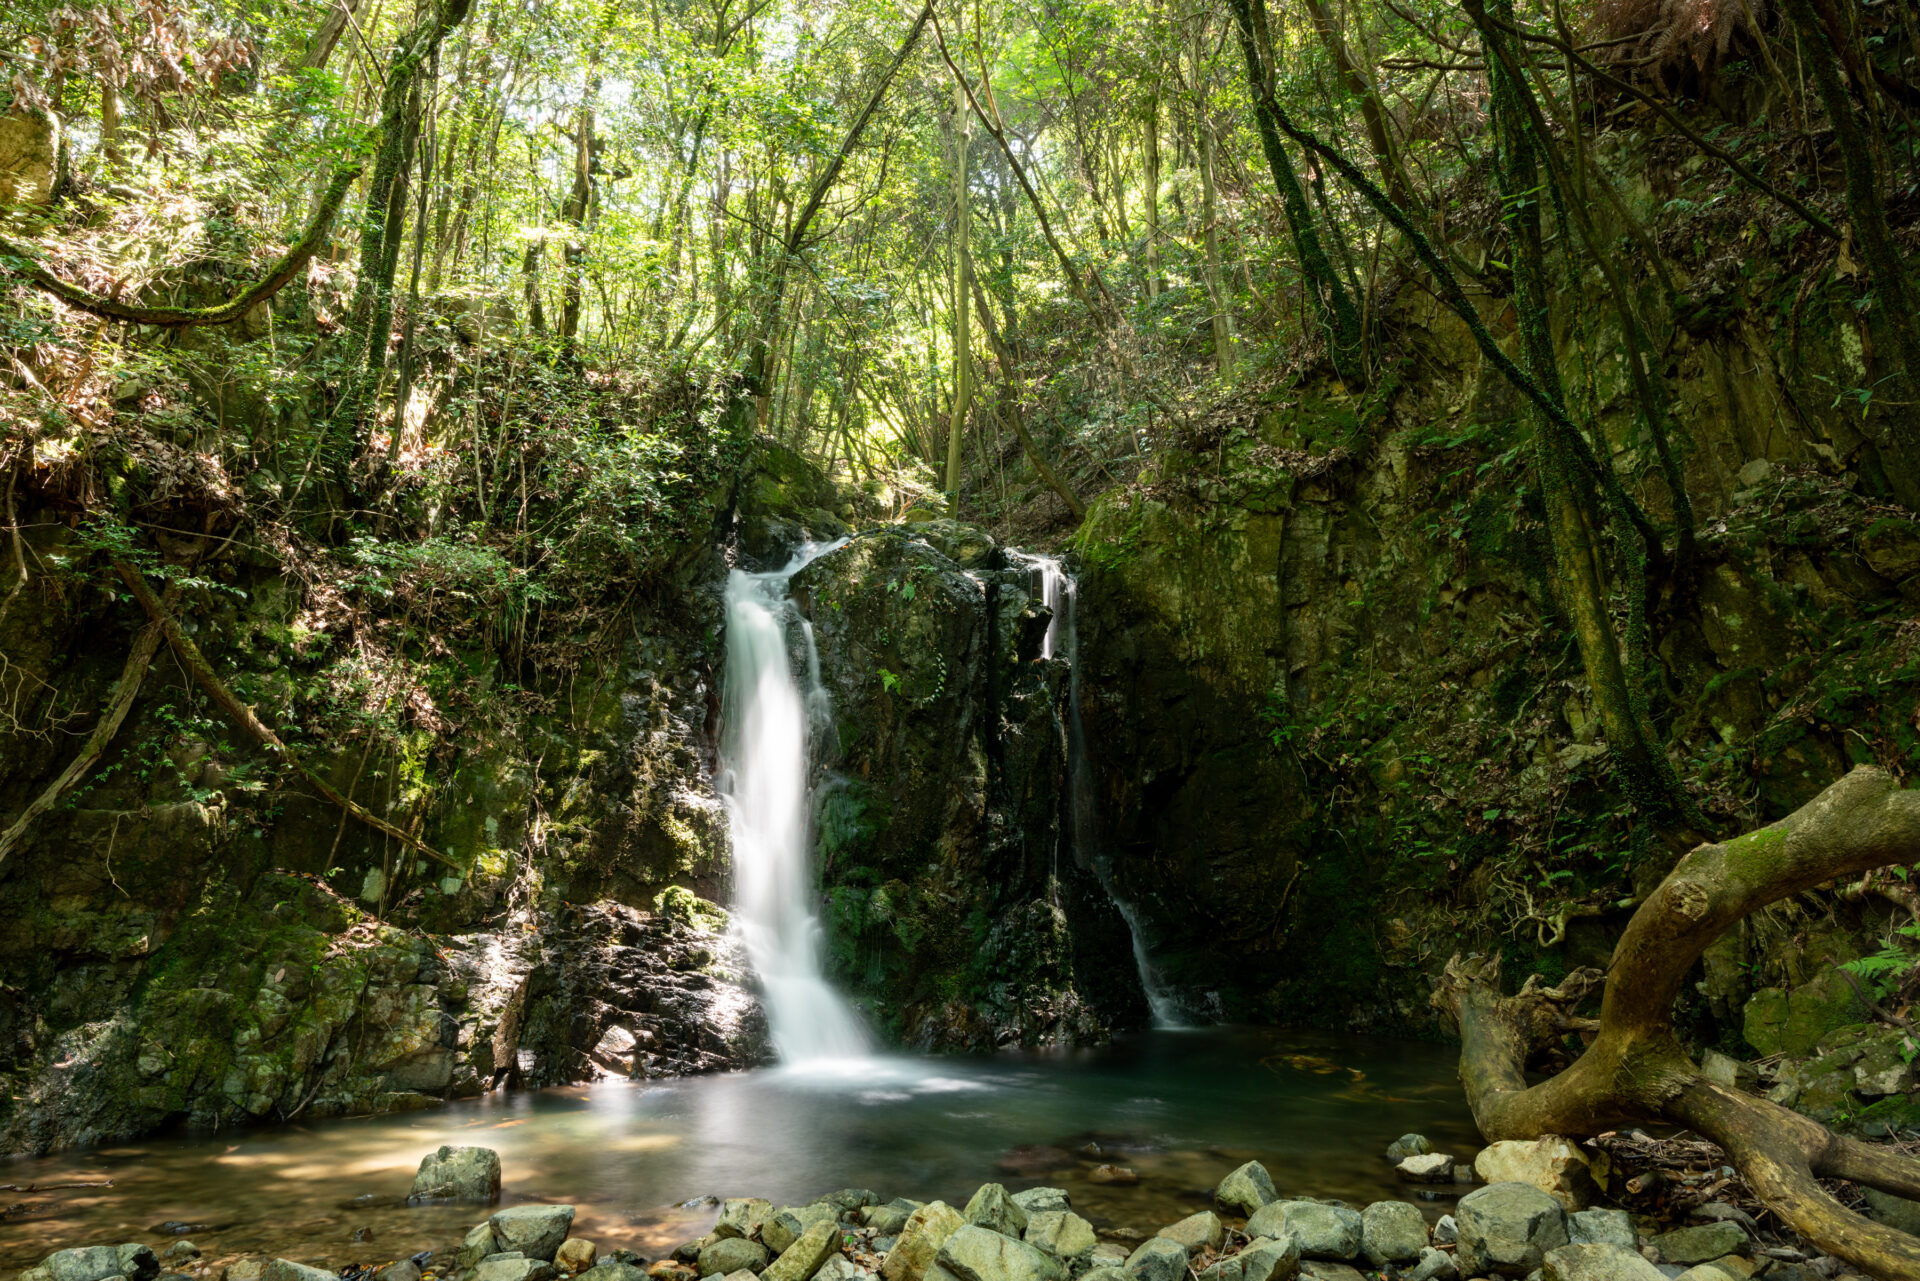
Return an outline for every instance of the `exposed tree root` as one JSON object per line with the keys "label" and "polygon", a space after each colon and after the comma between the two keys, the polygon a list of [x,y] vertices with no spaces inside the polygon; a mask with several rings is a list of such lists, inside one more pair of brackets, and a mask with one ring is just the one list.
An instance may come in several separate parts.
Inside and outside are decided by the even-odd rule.
{"label": "exposed tree root", "polygon": [[112,694],[94,730],[80,751],[61,773],[41,792],[0,836],[0,864],[19,845],[35,821],[51,808],[97,764],[123,723],[140,689],[163,634],[158,623],[151,623],[137,635]]}
{"label": "exposed tree root", "polygon": [[137,571],[124,562],[115,561],[114,569],[160,630],[202,689],[251,737],[302,775],[319,793],[357,819],[414,850],[464,874],[465,868],[413,835],[371,813],[334,788],[306,764],[242,702],[222,682],[192,640],[186,636],[161,600],[155,596]]}
{"label": "exposed tree root", "polygon": [[203,308],[145,307],[95,295],[57,277],[39,263],[35,254],[25,247],[0,238],[0,251],[21,261],[9,265],[29,281],[72,306],[111,319],[165,327],[182,327],[224,324],[236,320],[280,290],[298,274],[324,242],[344,197],[361,171],[360,166],[340,166],[302,236],[263,278],[227,302]]}
{"label": "exposed tree root", "polygon": [[[1634,1122],[1667,1121],[1685,1126],[1723,1147],[1759,1198],[1799,1235],[1885,1281],[1920,1281],[1920,1239],[1852,1213],[1818,1185],[1819,1177],[1842,1178],[1898,1195],[1920,1197],[1920,1161],[1842,1137],[1786,1108],[1706,1080],[1672,1031],[1672,1006],[1685,976],[1707,947],[1732,925],[1762,907],[1837,878],[1855,877],[1874,867],[1920,860],[1920,791],[1902,791],[1888,773],[1861,766],[1780,822],[1723,843],[1701,845],[1683,858],[1634,914],[1612,956],[1598,1025],[1571,1017],[1570,1010],[1600,979],[1599,971],[1581,970],[1553,990],[1533,978],[1514,997],[1501,996],[1499,960],[1453,957],[1433,999],[1458,1022],[1462,1038],[1461,1074],[1477,1124],[1488,1140],[1532,1138],[1550,1134],[1590,1136]],[[1526,1086],[1522,1068],[1529,1053],[1569,1029],[1594,1027],[1595,1038],[1573,1066],[1537,1086]]]}

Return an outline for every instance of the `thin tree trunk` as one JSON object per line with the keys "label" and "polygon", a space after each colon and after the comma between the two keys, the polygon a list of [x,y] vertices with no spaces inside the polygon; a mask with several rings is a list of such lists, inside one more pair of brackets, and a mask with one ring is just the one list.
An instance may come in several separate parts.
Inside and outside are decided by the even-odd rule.
{"label": "thin tree trunk", "polygon": [[955,513],[958,509],[962,461],[962,440],[972,396],[971,338],[969,320],[972,309],[968,304],[973,282],[970,239],[971,214],[968,175],[969,129],[964,87],[956,76],[954,86],[954,150],[953,197],[955,205],[953,287],[952,295],[954,399],[949,426],[945,486]]}

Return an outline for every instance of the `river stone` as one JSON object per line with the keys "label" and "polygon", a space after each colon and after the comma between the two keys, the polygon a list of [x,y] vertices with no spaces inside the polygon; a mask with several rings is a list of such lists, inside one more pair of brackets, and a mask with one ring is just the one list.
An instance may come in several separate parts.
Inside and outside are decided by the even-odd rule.
{"label": "river stone", "polygon": [[867,1207],[860,1212],[860,1221],[881,1236],[896,1236],[904,1227],[912,1212],[912,1208],[891,1203]]}
{"label": "river stone", "polygon": [[1190,1256],[1207,1249],[1219,1249],[1224,1242],[1225,1230],[1220,1218],[1211,1211],[1202,1211],[1158,1230],[1157,1236],[1175,1241],[1185,1247]]}
{"label": "river stone", "polygon": [[[1679,1273],[1672,1281],[1745,1281],[1751,1274],[1734,1266],[1735,1262],[1746,1263],[1731,1256],[1709,1263],[1696,1265]],[[1664,1275],[1669,1268],[1660,1268]]]}
{"label": "river stone", "polygon": [[1077,1279],[1077,1281],[1134,1281],[1133,1276],[1122,1267],[1114,1266],[1101,1266],[1094,1268]]}
{"label": "river stone", "polygon": [[1188,1270],[1188,1253],[1182,1245],[1167,1238],[1155,1236],[1140,1244],[1127,1259],[1123,1269],[1136,1281],[1182,1281]]}
{"label": "river stone", "polygon": [[1328,1260],[1312,1260],[1302,1259],[1299,1276],[1307,1281],[1366,1281],[1364,1274],[1347,1264]]}
{"label": "river stone", "polygon": [[1458,1238],[1458,1222],[1452,1214],[1444,1214],[1436,1222],[1432,1231],[1432,1236],[1435,1243],[1441,1245],[1454,1244]]}
{"label": "river stone", "polygon": [[597,1260],[597,1246],[593,1241],[583,1238],[570,1238],[560,1246],[555,1255],[555,1265],[561,1273],[568,1276],[575,1276],[592,1268]]}
{"label": "river stone", "polygon": [[1113,1242],[1099,1242],[1091,1253],[1090,1262],[1095,1269],[1104,1268],[1123,1269],[1126,1261],[1131,1251],[1123,1245]]}
{"label": "river stone", "polygon": [[1228,1174],[1215,1189],[1215,1201],[1221,1208],[1234,1211],[1244,1216],[1250,1216],[1262,1207],[1278,1199],[1278,1194],[1268,1171],[1259,1161],[1249,1161]]}
{"label": "river stone", "polygon": [[698,1273],[703,1277],[727,1274],[744,1269],[757,1274],[768,1265],[769,1258],[768,1249],[759,1243],[740,1237],[725,1237],[714,1241],[701,1250],[697,1257]]}
{"label": "river stone", "polygon": [[1597,1192],[1586,1158],[1572,1142],[1562,1136],[1551,1135],[1536,1140],[1507,1140],[1494,1143],[1483,1149],[1474,1160],[1475,1173],[1486,1183],[1520,1182],[1532,1184],[1551,1194],[1569,1211],[1583,1209]]}
{"label": "river stone", "polygon": [[1299,1243],[1303,1259],[1348,1260],[1359,1255],[1362,1241],[1362,1219],[1359,1213],[1349,1209],[1307,1201],[1280,1201],[1263,1207],[1249,1219],[1246,1229],[1249,1236],[1279,1237],[1289,1232]]}
{"label": "river stone", "polygon": [[1540,1266],[1545,1253],[1568,1243],[1565,1209],[1557,1199],[1529,1182],[1502,1182],[1481,1187],[1461,1198],[1455,1212],[1458,1228],[1458,1263],[1470,1276],[1491,1273],[1521,1278]]}
{"label": "river stone", "polygon": [[844,1188],[819,1198],[819,1202],[831,1205],[838,1211],[848,1214],[879,1203],[880,1199],[878,1194],[869,1189],[859,1188]]}
{"label": "river stone", "polygon": [[1401,1271],[1402,1281],[1454,1281],[1460,1275],[1453,1255],[1449,1253],[1430,1246],[1422,1250],[1419,1260],[1411,1268]]}
{"label": "river stone", "polygon": [[1746,1247],[1749,1241],[1748,1232],[1737,1223],[1725,1221],[1682,1228],[1654,1237],[1651,1242],[1665,1262],[1685,1267],[1708,1262],[1739,1251]]}
{"label": "river stone", "polygon": [[[335,1274],[330,1270],[280,1258],[268,1261],[262,1271],[262,1281],[337,1281]],[[500,1278],[486,1278],[485,1281],[504,1281]]]}
{"label": "river stone", "polygon": [[1632,1248],[1611,1244],[1588,1243],[1563,1245],[1546,1252],[1542,1262],[1543,1281],[1666,1281],[1665,1274]]}
{"label": "river stone", "polygon": [[1635,1248],[1638,1240],[1631,1215],[1624,1210],[1610,1209],[1587,1209],[1568,1215],[1568,1235],[1571,1244],[1601,1244]]}
{"label": "river stone", "polygon": [[[471,1281],[550,1281],[558,1275],[553,1265],[545,1260],[527,1257],[516,1253],[510,1254],[497,1254],[484,1259],[474,1271]],[[275,1277],[270,1272],[264,1281],[319,1281],[318,1277]]]}
{"label": "river stone", "polygon": [[881,1271],[887,1281],[920,1281],[947,1238],[966,1223],[962,1216],[944,1202],[933,1201],[913,1212],[900,1232],[897,1242],[887,1254]]}
{"label": "river stone", "polygon": [[[106,1278],[124,1275],[120,1255],[120,1248],[113,1246],[94,1246],[60,1250],[51,1254],[33,1271],[42,1274],[50,1281],[106,1281]],[[157,1258],[152,1272],[157,1274],[159,1270]]]}
{"label": "river stone", "polygon": [[843,1255],[837,1253],[830,1255],[815,1274],[815,1281],[872,1281],[874,1274],[866,1269],[860,1267]]}
{"label": "river stone", "polygon": [[446,1200],[487,1203],[498,1199],[501,1183],[501,1162],[495,1151],[486,1147],[445,1145],[421,1159],[409,1196],[410,1203]]}
{"label": "river stone", "polygon": [[1070,1210],[1070,1197],[1065,1190],[1054,1187],[1036,1187],[1011,1194],[1011,1200],[1029,1215],[1042,1212]]}
{"label": "river stone", "polygon": [[1028,1214],[1009,1197],[1003,1185],[996,1183],[987,1183],[978,1188],[962,1213],[970,1225],[985,1228],[1017,1240],[1026,1229]]}
{"label": "river stone", "polygon": [[757,1281],[756,1273],[743,1269],[729,1274],[722,1278],[722,1281]]}
{"label": "river stone", "polygon": [[1424,1217],[1415,1205],[1400,1201],[1381,1201],[1370,1204],[1362,1212],[1362,1253],[1376,1269],[1390,1263],[1400,1264],[1416,1260],[1427,1246],[1428,1234]]}
{"label": "river stone", "polygon": [[403,1259],[382,1268],[375,1275],[375,1281],[421,1281],[422,1274],[418,1266],[410,1259]]}
{"label": "river stone", "polygon": [[617,1256],[620,1252],[600,1260],[590,1269],[581,1275],[578,1281],[644,1281],[647,1275],[645,1269]]}
{"label": "river stone", "polygon": [[456,1253],[456,1263],[459,1270],[468,1271],[477,1266],[481,1260],[499,1251],[490,1221],[476,1225],[468,1231]]}
{"label": "river stone", "polygon": [[1288,1235],[1277,1240],[1269,1238],[1256,1238],[1235,1255],[1222,1259],[1198,1274],[1201,1281],[1292,1281],[1298,1274],[1300,1263],[1298,1244]]}
{"label": "river stone", "polygon": [[1409,1133],[1403,1135],[1387,1147],[1386,1156],[1389,1161],[1398,1163],[1408,1158],[1428,1155],[1434,1152],[1433,1144],[1424,1136],[1416,1133]]}
{"label": "river stone", "polygon": [[1407,1157],[1398,1163],[1395,1168],[1401,1176],[1411,1182],[1428,1183],[1452,1182],[1453,1176],[1454,1159],[1450,1154],[1438,1153],[1428,1153]]}
{"label": "river stone", "polygon": [[761,1239],[776,1256],[785,1252],[808,1228],[820,1222],[835,1223],[838,1217],[836,1208],[825,1202],[816,1202],[805,1206],[783,1208],[772,1215],[761,1227]]}
{"label": "river stone", "polygon": [[1063,1261],[1071,1262],[1091,1255],[1098,1242],[1091,1224],[1087,1220],[1068,1210],[1049,1210],[1030,1214],[1023,1241]]}
{"label": "river stone", "polygon": [[928,1281],[1066,1281],[1067,1269],[1060,1261],[1032,1246],[991,1229],[976,1225],[965,1225],[955,1230],[941,1247],[934,1266],[927,1273]]}
{"label": "river stone", "polygon": [[763,1281],[809,1281],[829,1256],[835,1252],[839,1241],[839,1228],[831,1212],[831,1207],[827,1207],[829,1216],[814,1220],[761,1274]]}
{"label": "river stone", "polygon": [[712,1235],[723,1238],[750,1238],[758,1234],[773,1210],[771,1202],[761,1198],[729,1198],[723,1202],[720,1215],[712,1231]]}
{"label": "river stone", "polygon": [[200,1258],[204,1252],[194,1243],[187,1240],[179,1240],[167,1247],[162,1256],[162,1263],[189,1263]]}
{"label": "river stone", "polygon": [[497,1211],[489,1220],[499,1252],[518,1252],[530,1258],[551,1262],[558,1248],[567,1237],[576,1212],[573,1205],[528,1204]]}

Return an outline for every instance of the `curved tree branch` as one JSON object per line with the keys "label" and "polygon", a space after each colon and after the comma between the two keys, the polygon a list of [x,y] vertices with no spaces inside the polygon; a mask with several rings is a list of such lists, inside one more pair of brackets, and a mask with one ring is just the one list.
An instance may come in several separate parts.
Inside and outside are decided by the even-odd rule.
{"label": "curved tree branch", "polygon": [[20,276],[72,306],[111,319],[164,327],[219,325],[232,322],[279,291],[303,269],[325,239],[351,185],[362,171],[359,165],[341,165],[336,171],[304,234],[266,275],[234,298],[215,306],[200,308],[146,307],[96,295],[58,278],[36,260],[33,250],[0,237],[0,252],[19,261],[6,264]]}

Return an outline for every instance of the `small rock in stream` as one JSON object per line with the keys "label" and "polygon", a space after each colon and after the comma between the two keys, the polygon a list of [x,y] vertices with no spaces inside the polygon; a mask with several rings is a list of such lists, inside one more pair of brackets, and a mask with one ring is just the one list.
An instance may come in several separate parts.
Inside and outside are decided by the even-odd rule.
{"label": "small rock in stream", "polygon": [[1203,1211],[1160,1229],[1156,1236],[1174,1241],[1184,1247],[1190,1256],[1198,1254],[1205,1250],[1217,1250],[1224,1244],[1225,1230],[1220,1218],[1211,1211]]}
{"label": "small rock in stream", "polygon": [[1091,1183],[1106,1185],[1132,1185],[1139,1181],[1139,1174],[1131,1168],[1110,1164],[1102,1164],[1089,1171],[1088,1178]]}
{"label": "small rock in stream", "polygon": [[489,1218],[498,1252],[519,1252],[533,1259],[550,1262],[568,1235],[576,1212],[573,1205],[528,1204],[498,1211]]}
{"label": "small rock in stream", "polygon": [[1249,1217],[1262,1207],[1278,1199],[1278,1194],[1269,1172],[1259,1161],[1248,1161],[1227,1175],[1214,1190],[1215,1201],[1220,1207]]}
{"label": "small rock in stream", "polygon": [[1003,1185],[996,1183],[980,1185],[962,1212],[969,1225],[985,1228],[1004,1236],[1018,1240],[1027,1227],[1028,1214],[1009,1197]]}
{"label": "small rock in stream", "polygon": [[498,1199],[501,1182],[501,1164],[496,1151],[484,1147],[446,1145],[421,1159],[408,1200],[414,1205],[446,1200],[481,1203],[489,1203]]}
{"label": "small rock in stream", "polygon": [[1386,1148],[1387,1160],[1398,1163],[1408,1158],[1432,1154],[1435,1150],[1432,1144],[1425,1136],[1415,1133],[1409,1133],[1402,1136]]}

